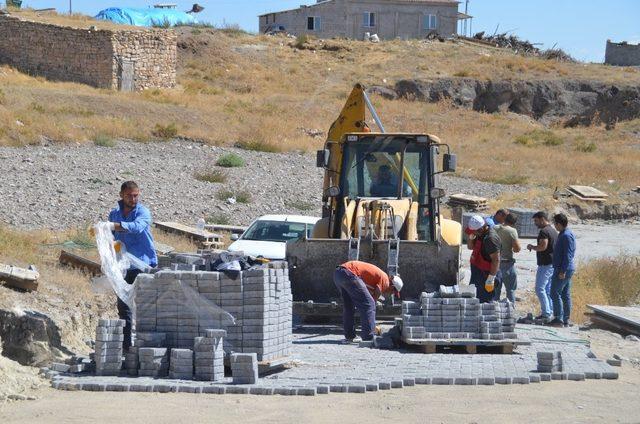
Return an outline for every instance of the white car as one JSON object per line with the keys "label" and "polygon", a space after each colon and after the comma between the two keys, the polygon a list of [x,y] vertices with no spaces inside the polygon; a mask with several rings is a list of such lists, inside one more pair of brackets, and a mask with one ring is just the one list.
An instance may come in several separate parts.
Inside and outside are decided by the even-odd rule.
{"label": "white car", "polygon": [[228,250],[234,252],[242,251],[246,255],[258,257],[262,257],[273,260],[284,260],[286,257],[286,241],[295,240],[305,237],[310,238],[315,224],[320,218],[294,215],[266,215],[259,218],[252,223],[242,235],[238,236],[232,236],[232,240],[237,239],[229,246]]}

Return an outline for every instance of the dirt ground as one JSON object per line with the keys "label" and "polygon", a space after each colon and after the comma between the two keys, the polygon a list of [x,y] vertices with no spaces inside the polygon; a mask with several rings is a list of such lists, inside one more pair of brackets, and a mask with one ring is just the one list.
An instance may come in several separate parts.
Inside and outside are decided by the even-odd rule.
{"label": "dirt ground", "polygon": [[619,380],[589,380],[582,382],[557,381],[530,385],[492,386],[419,386],[396,390],[364,394],[334,394],[311,397],[254,396],[248,395],[193,395],[189,394],[65,392],[45,387],[32,392],[39,400],[0,404],[0,423],[69,423],[108,422],[165,423],[186,422],[262,423],[381,422],[423,423],[428,422],[494,423],[527,422],[562,422],[617,422],[626,423],[639,422],[638,409],[640,394],[640,343],[625,341],[618,335],[600,330],[581,331],[574,328],[569,335],[591,340],[593,351],[601,358],[608,358],[617,353],[625,357]]}

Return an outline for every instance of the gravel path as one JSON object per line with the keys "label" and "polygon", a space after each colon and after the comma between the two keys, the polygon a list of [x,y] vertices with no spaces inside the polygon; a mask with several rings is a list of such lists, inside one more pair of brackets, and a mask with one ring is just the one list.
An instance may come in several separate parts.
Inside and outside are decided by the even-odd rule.
{"label": "gravel path", "polygon": [[[156,220],[173,220],[194,224],[199,217],[225,216],[231,224],[247,224],[260,215],[268,213],[291,213],[309,215],[321,215],[320,195],[322,180],[322,170],[315,168],[315,155],[295,153],[273,154],[203,145],[191,142],[141,143],[121,141],[114,147],[99,147],[92,144],[53,144],[16,148],[0,147],[0,167],[3,177],[0,191],[3,207],[0,211],[0,221],[23,229],[44,228],[58,229],[77,227],[105,218],[118,199],[119,185],[126,180],[133,179],[141,185],[143,192],[142,202],[150,207]],[[492,198],[506,190],[525,190],[521,187],[485,183],[463,178],[445,177],[443,184],[448,193],[463,192]],[[249,191],[252,200],[247,204],[231,203],[217,198],[216,193],[222,190]],[[230,151],[245,158],[246,167],[223,169],[215,165],[217,158]],[[215,169],[224,170],[228,177],[224,184],[215,184],[196,180],[193,174]]]}

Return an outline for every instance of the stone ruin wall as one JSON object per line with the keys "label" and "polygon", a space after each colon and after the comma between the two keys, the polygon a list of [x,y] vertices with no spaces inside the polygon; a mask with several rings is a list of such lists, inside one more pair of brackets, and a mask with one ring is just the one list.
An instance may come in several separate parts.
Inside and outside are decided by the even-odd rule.
{"label": "stone ruin wall", "polygon": [[29,21],[7,15],[0,15],[0,63],[10,65],[23,72],[53,80],[83,83],[100,88],[121,89],[122,61],[133,63],[133,80],[131,86],[134,90],[153,88],[172,88],[176,83],[177,36],[174,31],[162,29],[103,30],[71,28],[38,22]]}
{"label": "stone ruin wall", "polygon": [[632,44],[625,42],[617,43],[607,40],[605,59],[605,64],[617,66],[640,66],[640,44]]}

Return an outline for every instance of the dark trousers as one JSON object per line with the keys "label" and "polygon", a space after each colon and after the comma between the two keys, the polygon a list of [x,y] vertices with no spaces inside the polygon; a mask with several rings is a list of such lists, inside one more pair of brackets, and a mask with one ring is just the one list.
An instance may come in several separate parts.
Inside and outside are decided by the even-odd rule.
{"label": "dark trousers", "polygon": [[565,279],[560,279],[558,270],[554,269],[551,282],[551,288],[550,292],[553,305],[554,314],[555,318],[564,322],[564,323],[568,323],[570,320],[572,306],[571,291],[571,280],[575,270],[570,270],[566,271]]}
{"label": "dark trousers", "polygon": [[[470,284],[475,284],[477,297],[481,303],[487,303],[493,301],[494,296],[494,292],[489,292],[485,288],[485,283],[487,278],[489,274],[489,271],[484,271],[472,264],[471,265],[471,271]],[[501,282],[498,274],[494,283],[494,291],[496,287],[501,287]]]}
{"label": "dark trousers", "polygon": [[355,309],[357,309],[360,315],[361,327],[361,336],[363,340],[369,340],[373,339],[375,328],[375,323],[376,303],[368,290],[364,281],[347,270],[343,268],[337,268],[334,274],[334,282],[338,290],[341,294],[343,302],[343,325],[345,338],[352,339],[356,337],[355,322]]}
{"label": "dark trousers", "polygon": [[[125,320],[126,323],[123,331],[124,337],[123,343],[123,347],[126,351],[132,344],[131,336],[132,330],[132,312],[128,305],[118,298],[117,301],[117,306],[119,318]],[[131,269],[127,271],[125,277],[125,281],[129,284],[133,284],[136,278],[141,271],[137,269]]]}

